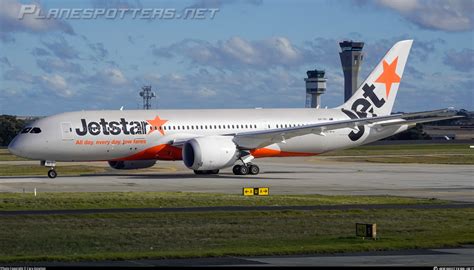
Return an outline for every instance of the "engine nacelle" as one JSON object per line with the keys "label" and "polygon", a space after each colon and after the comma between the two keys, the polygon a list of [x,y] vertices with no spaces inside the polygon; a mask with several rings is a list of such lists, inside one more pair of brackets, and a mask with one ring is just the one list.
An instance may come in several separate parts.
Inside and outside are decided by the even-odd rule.
{"label": "engine nacelle", "polygon": [[200,137],[189,140],[183,145],[182,155],[185,166],[194,170],[214,170],[232,166],[239,157],[239,152],[235,144],[230,136],[209,136],[207,137]]}
{"label": "engine nacelle", "polygon": [[135,161],[108,161],[110,167],[121,170],[139,169],[148,168],[154,166],[156,162],[156,160],[137,160]]}

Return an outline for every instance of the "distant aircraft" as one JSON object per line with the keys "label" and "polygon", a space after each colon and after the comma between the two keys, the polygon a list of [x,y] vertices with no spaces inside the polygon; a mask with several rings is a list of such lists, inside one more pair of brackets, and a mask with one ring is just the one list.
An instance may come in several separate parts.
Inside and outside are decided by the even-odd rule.
{"label": "distant aircraft", "polygon": [[311,156],[334,150],[348,148],[370,143],[406,130],[418,123],[428,122],[458,117],[448,109],[424,112],[390,115],[413,40],[405,40],[397,43],[392,47],[352,97],[345,103],[333,109],[226,109],[204,110],[128,110],[68,112],[39,119],[21,131],[7,147],[12,154],[27,158],[41,160],[41,164],[50,168],[47,175],[54,179],[57,175],[55,169],[56,161],[107,161],[113,169],[139,169],[153,166],[157,160],[182,160],[186,166],[197,174],[218,174],[220,169],[233,166],[233,173],[237,175],[258,174],[260,170],[253,162],[255,158],[270,157]]}

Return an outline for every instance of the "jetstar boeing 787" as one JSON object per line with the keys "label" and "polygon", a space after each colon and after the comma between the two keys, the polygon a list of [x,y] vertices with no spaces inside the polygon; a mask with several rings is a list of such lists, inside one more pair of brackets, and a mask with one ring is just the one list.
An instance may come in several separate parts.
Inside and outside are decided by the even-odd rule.
{"label": "jetstar boeing 787", "polygon": [[341,106],[330,109],[239,109],[207,110],[133,110],[68,112],[39,119],[21,131],[9,145],[9,151],[18,156],[40,160],[43,165],[51,168],[47,175],[53,179],[57,174],[54,168],[57,161],[107,161],[114,169],[139,169],[153,166],[157,160],[182,160],[186,166],[197,174],[216,174],[221,169],[233,166],[233,173],[240,175],[259,173],[259,167],[253,163],[255,158],[268,157],[311,156],[334,150],[354,147],[372,142],[406,130],[418,123],[428,122],[456,117],[448,109],[435,111],[403,114],[391,114],[392,109],[413,40],[405,40],[397,43],[391,48],[351,98]]}

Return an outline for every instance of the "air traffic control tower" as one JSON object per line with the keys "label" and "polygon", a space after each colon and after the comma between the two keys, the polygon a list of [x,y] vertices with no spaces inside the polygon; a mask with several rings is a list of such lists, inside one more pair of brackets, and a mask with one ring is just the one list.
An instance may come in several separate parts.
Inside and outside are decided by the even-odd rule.
{"label": "air traffic control tower", "polygon": [[306,103],[305,108],[320,108],[321,102],[320,95],[326,91],[326,84],[325,71],[323,70],[308,70],[307,73],[308,78],[304,78],[306,85]]}
{"label": "air traffic control tower", "polygon": [[361,42],[347,41],[343,41],[339,43],[341,48],[340,57],[344,75],[344,103],[354,94],[358,87],[358,78],[360,69],[363,59],[364,53],[363,55],[362,49],[365,43]]}

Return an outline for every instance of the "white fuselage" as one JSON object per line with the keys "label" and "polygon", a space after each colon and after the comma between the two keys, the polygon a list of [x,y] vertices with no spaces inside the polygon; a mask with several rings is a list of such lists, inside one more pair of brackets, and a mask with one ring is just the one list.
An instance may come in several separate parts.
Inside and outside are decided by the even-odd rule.
{"label": "white fuselage", "polygon": [[[27,133],[18,135],[11,144],[10,149],[17,155],[33,159],[63,161],[129,160],[153,159],[160,160],[181,160],[181,148],[173,146],[173,142],[204,136],[229,136],[241,133],[262,130],[278,129],[318,123],[351,119],[339,109],[214,109],[212,110],[158,110],[90,111],[68,112],[39,119],[28,126],[40,128],[41,133]],[[360,139],[354,141],[349,138],[349,133],[353,132],[354,128],[344,128],[317,134],[309,134],[292,138],[258,149],[248,149],[255,157],[317,155],[324,152],[351,147],[372,142],[405,130],[407,126],[395,126],[383,128],[373,128],[366,126]]]}

